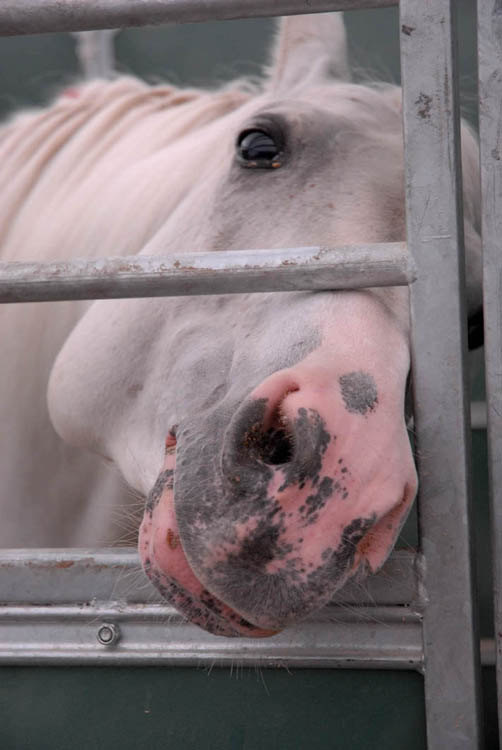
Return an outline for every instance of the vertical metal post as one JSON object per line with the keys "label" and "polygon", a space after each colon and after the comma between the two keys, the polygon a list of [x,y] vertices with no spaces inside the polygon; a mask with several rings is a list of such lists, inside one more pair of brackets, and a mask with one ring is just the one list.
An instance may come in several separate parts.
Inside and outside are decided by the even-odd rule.
{"label": "vertical metal post", "polygon": [[86,79],[93,79],[97,78],[108,79],[113,76],[115,68],[114,39],[117,30],[98,30],[94,31],[73,32],[72,35],[76,41],[76,52],[81,68],[83,74]]}
{"label": "vertical metal post", "polygon": [[482,224],[484,275],[483,282],[484,296],[485,344],[488,442],[493,556],[494,595],[499,724],[500,739],[502,744],[502,393],[502,152],[502,0],[478,0],[478,37],[480,144],[482,195]]}
{"label": "vertical metal post", "polygon": [[407,240],[417,266],[418,278],[410,287],[415,420],[420,480],[419,502],[421,545],[424,561],[424,582],[427,601],[424,614],[425,690],[428,745],[430,750],[450,748],[470,750],[481,746],[480,714],[479,647],[474,600],[471,535],[469,530],[470,482],[470,440],[464,359],[466,352],[466,320],[463,294],[464,268],[458,109],[456,92],[454,0],[400,0],[400,28],[406,168]]}

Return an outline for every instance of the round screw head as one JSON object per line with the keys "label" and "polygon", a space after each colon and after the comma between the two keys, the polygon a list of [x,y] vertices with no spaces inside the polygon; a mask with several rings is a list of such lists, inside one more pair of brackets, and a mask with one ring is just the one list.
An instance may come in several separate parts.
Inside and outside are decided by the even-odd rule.
{"label": "round screw head", "polygon": [[120,630],[117,624],[111,623],[103,623],[99,628],[97,634],[97,639],[99,643],[106,646],[110,646],[116,644],[120,638]]}

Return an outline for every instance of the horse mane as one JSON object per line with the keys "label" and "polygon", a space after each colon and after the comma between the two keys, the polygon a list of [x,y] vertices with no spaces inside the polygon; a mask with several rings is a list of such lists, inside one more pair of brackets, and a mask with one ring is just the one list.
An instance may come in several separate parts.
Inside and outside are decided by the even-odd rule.
{"label": "horse mane", "polygon": [[[26,237],[23,226],[32,226],[40,199],[40,211],[47,212],[48,196],[52,203],[62,200],[88,180],[91,184],[97,170],[103,183],[127,163],[151,157],[181,136],[186,136],[240,106],[250,98],[252,88],[239,81],[215,91],[178,87],[164,84],[152,86],[132,77],[122,76],[111,82],[98,80],[64,89],[48,108],[23,111],[11,117],[0,129],[0,189],[3,195],[0,210],[0,257],[4,260],[19,260],[27,258],[22,244]],[[36,243],[30,242],[29,257],[35,260]],[[47,255],[41,249],[39,257]]]}
{"label": "horse mane", "polygon": [[[233,82],[213,91],[162,84],[150,85],[130,76],[121,76],[110,82],[98,80],[64,89],[48,108],[22,112],[13,116],[0,130],[0,189],[3,197],[0,206],[0,258],[5,261],[63,259],[68,256],[131,255],[140,251],[163,225],[167,217],[197,179],[197,160],[186,153],[178,158],[178,144],[192,136],[192,151],[198,150],[200,160],[206,158],[200,148],[204,143],[198,132],[264,93],[265,99],[274,94],[246,79]],[[374,127],[375,111],[379,112],[383,133],[401,130],[401,89],[391,84],[371,81],[364,85],[338,81],[326,77],[325,81],[346,89],[349,99],[359,103],[359,125],[364,127],[364,110],[368,111],[368,127]],[[464,207],[466,217],[477,230],[479,223],[479,180],[476,139],[464,124],[463,129]]]}

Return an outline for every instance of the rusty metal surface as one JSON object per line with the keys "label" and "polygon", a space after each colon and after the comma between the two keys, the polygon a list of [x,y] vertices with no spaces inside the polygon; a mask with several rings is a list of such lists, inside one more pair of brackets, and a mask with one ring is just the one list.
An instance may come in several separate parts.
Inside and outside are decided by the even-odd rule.
{"label": "rusty metal surface", "polygon": [[359,246],[329,247],[311,247],[265,250],[248,250],[205,253],[183,253],[166,256],[135,256],[61,262],[33,263],[23,262],[0,263],[0,303],[111,298],[169,296],[305,290],[326,290],[411,284],[415,277],[413,262],[409,256],[405,243],[390,243]]}
{"label": "rusty metal surface", "polygon": [[381,8],[397,5],[398,0],[272,0],[192,0],[64,0],[4,0],[0,5],[0,36],[32,34],[62,31],[74,31],[154,25],[169,23],[180,23],[288,15],[368,8]]}

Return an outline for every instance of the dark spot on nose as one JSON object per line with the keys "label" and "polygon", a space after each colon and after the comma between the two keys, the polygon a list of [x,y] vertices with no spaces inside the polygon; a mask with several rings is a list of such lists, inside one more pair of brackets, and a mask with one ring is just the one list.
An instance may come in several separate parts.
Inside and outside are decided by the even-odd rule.
{"label": "dark spot on nose", "polygon": [[339,381],[341,392],[347,411],[364,415],[375,410],[378,403],[378,394],[376,384],[374,378],[369,374],[362,371],[348,373],[348,374],[340,376]]}
{"label": "dark spot on nose", "polygon": [[274,556],[274,551],[276,547],[279,534],[279,530],[275,525],[260,531],[254,534],[244,541],[239,556],[239,561],[246,565],[250,565],[255,568],[262,567],[272,560]]}

